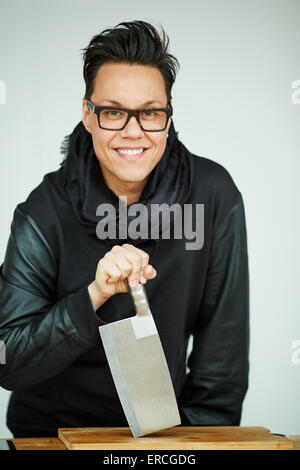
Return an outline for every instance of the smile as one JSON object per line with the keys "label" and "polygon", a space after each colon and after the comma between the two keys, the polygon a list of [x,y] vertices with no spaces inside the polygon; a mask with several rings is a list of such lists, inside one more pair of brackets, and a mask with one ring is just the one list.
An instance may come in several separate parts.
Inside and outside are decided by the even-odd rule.
{"label": "smile", "polygon": [[121,149],[118,148],[114,149],[119,156],[120,157],[126,160],[134,161],[140,158],[145,154],[148,149],[147,148],[133,149]]}

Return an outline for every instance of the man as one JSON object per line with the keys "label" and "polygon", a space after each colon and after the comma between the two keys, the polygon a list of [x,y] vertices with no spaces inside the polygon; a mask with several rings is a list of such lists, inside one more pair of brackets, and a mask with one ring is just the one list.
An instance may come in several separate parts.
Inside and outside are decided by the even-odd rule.
{"label": "man", "polygon": [[[58,427],[97,426],[128,426],[112,379],[98,331],[99,325],[132,316],[134,311],[125,280],[133,287],[138,283],[144,284],[169,367],[183,425],[239,425],[243,401],[248,385],[248,343],[249,339],[248,310],[248,267],[246,229],[242,196],[227,171],[216,162],[191,154],[178,138],[172,119],[171,91],[176,74],[177,60],[167,52],[168,41],[164,32],[162,39],[153,26],[142,20],[120,24],[94,37],[84,52],[84,76],[86,84],[82,120],[63,144],[64,160],[59,170],[46,175],[41,184],[15,209],[5,260],[1,267],[0,318],[0,338],[6,345],[6,364],[0,366],[0,385],[13,392],[9,403],[7,423],[15,437],[56,436]],[[167,207],[188,208],[204,208],[204,218],[201,226],[195,212],[189,214],[196,225],[196,238],[203,230],[203,243],[187,246],[187,233],[184,229],[180,238],[174,232],[189,219],[175,217],[169,222],[174,235],[169,237],[162,220],[155,223],[150,215],[152,208],[163,204]],[[134,211],[137,203],[145,209],[141,218],[141,237],[129,230],[130,223],[136,221]],[[192,334],[193,348],[187,362],[187,345]],[[124,218],[120,201],[127,204],[128,213]],[[104,209],[114,208],[115,216],[108,216]],[[197,122],[191,124],[197,133]],[[112,221],[118,230],[111,230]],[[128,229],[123,237],[124,225]]]}

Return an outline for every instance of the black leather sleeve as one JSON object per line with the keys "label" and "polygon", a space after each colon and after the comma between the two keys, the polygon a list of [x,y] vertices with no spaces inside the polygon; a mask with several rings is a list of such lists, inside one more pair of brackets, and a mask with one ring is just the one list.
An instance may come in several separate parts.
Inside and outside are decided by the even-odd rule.
{"label": "black leather sleeve", "polygon": [[189,371],[179,401],[182,425],[235,426],[240,424],[242,405],[248,386],[249,322],[249,283],[246,227],[243,201],[239,192],[237,202],[216,232],[213,238],[207,281],[203,301],[196,326],[193,335],[193,348],[188,360]]}
{"label": "black leather sleeve", "polygon": [[61,372],[80,355],[96,344],[99,339],[98,327],[103,323],[94,312],[86,286],[58,301],[55,297],[57,272],[57,262],[49,244],[40,229],[31,217],[18,206],[15,211],[4,261],[0,268],[0,340],[5,343],[6,363],[0,366],[0,386],[10,390],[18,390],[46,380]]}

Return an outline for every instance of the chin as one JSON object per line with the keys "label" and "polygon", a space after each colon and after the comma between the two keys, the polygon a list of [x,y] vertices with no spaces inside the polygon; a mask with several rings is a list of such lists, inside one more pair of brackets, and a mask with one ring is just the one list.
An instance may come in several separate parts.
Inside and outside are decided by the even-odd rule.
{"label": "chin", "polygon": [[148,177],[147,176],[142,178],[131,178],[129,177],[122,179],[121,180],[123,184],[127,184],[129,185],[141,183],[144,181],[147,181]]}
{"label": "chin", "polygon": [[146,172],[136,171],[135,172],[133,168],[125,173],[119,174],[114,175],[124,183],[129,183],[127,184],[134,183],[140,183],[146,179],[147,179],[150,173]]}

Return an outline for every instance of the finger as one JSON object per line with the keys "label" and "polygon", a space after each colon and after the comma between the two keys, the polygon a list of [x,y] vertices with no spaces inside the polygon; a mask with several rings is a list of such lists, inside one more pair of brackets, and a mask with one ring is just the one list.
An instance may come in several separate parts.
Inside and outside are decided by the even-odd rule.
{"label": "finger", "polygon": [[129,283],[131,287],[135,287],[138,285],[140,277],[142,266],[143,261],[141,256],[136,252],[128,249],[124,249],[124,255],[129,262],[131,263],[132,267],[131,273],[130,274],[128,278]]}
{"label": "finger", "polygon": [[143,274],[140,277],[140,282],[144,284],[146,284],[147,280],[149,280],[155,278],[157,274],[156,270],[154,269],[152,265],[147,265],[147,266],[144,270]]}
{"label": "finger", "polygon": [[157,276],[157,271],[155,269],[152,265],[147,265],[145,269],[144,270],[143,274],[144,278],[148,280],[148,279],[152,279]]}
{"label": "finger", "polygon": [[116,244],[105,256],[109,261],[116,264],[122,270],[121,264],[123,259],[124,271],[124,277],[128,277],[128,280],[131,287],[135,287],[139,284],[139,279],[142,263],[142,259],[139,253],[135,250],[130,250],[127,248],[122,247]]}
{"label": "finger", "polygon": [[143,283],[144,285],[147,281],[148,280],[144,277],[143,272],[144,270],[148,264],[149,260],[149,254],[146,252],[142,250],[141,250],[134,246],[129,244],[124,244],[121,246],[125,248],[139,254],[142,258],[142,264],[139,278],[139,282]]}
{"label": "finger", "polygon": [[121,271],[123,279],[127,278],[132,271],[132,265],[127,259],[124,255],[123,250],[122,253],[111,253],[110,258],[111,262],[113,262],[118,268]]}
{"label": "finger", "polygon": [[130,244],[124,244],[121,246],[125,248],[139,254],[142,258],[142,269],[144,269],[147,265],[149,262],[149,254],[146,252]]}
{"label": "finger", "polygon": [[143,275],[141,275],[139,281],[140,283],[145,284],[146,284],[147,280]]}
{"label": "finger", "polygon": [[[100,261],[101,269],[102,273],[108,278],[110,278],[108,282],[115,282],[121,278],[122,278],[122,270],[118,265],[115,253],[112,253],[112,251],[109,251]],[[126,266],[124,266],[125,272],[126,270]],[[129,270],[126,272],[130,272],[130,268]]]}
{"label": "finger", "polygon": [[115,282],[120,279],[122,275],[121,271],[115,263],[111,258],[109,254],[106,254],[100,261],[99,263],[100,267],[100,276],[105,278],[107,282]]}

